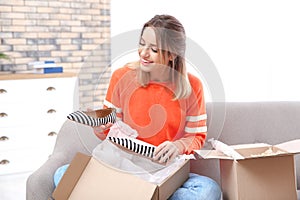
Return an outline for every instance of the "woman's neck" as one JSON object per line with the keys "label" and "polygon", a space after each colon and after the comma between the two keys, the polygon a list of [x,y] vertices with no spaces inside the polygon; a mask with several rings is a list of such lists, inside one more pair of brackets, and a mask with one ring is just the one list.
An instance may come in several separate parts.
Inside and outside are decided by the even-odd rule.
{"label": "woman's neck", "polygon": [[168,67],[162,67],[164,68],[157,69],[150,72],[150,81],[161,82],[166,82],[170,80],[170,68]]}

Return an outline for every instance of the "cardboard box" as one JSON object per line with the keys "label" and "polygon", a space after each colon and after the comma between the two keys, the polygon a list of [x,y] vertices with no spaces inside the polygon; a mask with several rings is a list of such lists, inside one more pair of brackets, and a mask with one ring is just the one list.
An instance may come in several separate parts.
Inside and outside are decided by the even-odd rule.
{"label": "cardboard box", "polygon": [[118,170],[112,167],[98,161],[92,157],[81,153],[77,153],[52,195],[52,198],[59,200],[80,200],[84,199],[93,200],[100,199],[119,200],[121,199],[142,200],[165,200],[178,188],[187,180],[190,168],[189,160],[185,161],[179,169],[164,180],[161,184],[157,185],[146,181],[138,177],[123,171]]}
{"label": "cardboard box", "polygon": [[300,139],[273,146],[266,144],[248,144],[231,146],[236,152],[240,154],[243,158],[235,160],[219,151],[215,150],[200,150],[196,152],[204,159],[220,159],[220,168],[221,184],[224,200],[270,200],[268,199],[277,200],[287,199],[292,200],[297,200],[296,181],[296,174],[294,166],[294,154],[300,153]]}

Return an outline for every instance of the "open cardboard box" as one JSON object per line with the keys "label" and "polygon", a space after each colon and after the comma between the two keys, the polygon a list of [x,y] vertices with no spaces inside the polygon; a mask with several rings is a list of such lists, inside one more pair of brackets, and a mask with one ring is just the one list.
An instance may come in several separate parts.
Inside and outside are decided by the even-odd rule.
{"label": "open cardboard box", "polygon": [[228,156],[217,150],[200,150],[195,152],[204,159],[220,159],[220,168],[221,184],[224,200],[254,200],[266,200],[264,199],[281,200],[286,199],[293,200],[297,200],[296,184],[296,180],[294,164],[294,154],[300,153],[300,139],[276,145],[261,144],[249,144],[230,146],[244,158],[234,159],[232,157]]}
{"label": "open cardboard box", "polygon": [[118,199],[145,200],[165,200],[178,188],[187,180],[190,168],[190,163],[187,159],[178,170],[166,178],[161,184],[157,185],[144,180],[127,172],[121,171],[106,164],[98,161],[94,158],[81,153],[77,153],[52,195],[55,200],[80,200],[84,199],[93,200],[99,199],[120,200]]}

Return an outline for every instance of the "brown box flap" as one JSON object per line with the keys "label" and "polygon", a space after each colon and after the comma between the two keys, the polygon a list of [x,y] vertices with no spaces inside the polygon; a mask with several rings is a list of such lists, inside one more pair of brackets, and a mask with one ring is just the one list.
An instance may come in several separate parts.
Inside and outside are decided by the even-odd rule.
{"label": "brown box flap", "polygon": [[[235,151],[243,157],[242,159],[235,159],[238,160],[249,159],[266,157],[275,156],[281,156],[300,153],[300,139],[296,140],[294,140],[273,146],[268,144],[263,143],[253,144],[249,144],[235,145],[231,146]],[[217,150],[197,150],[195,151],[201,158],[206,159],[224,159],[235,160],[230,156],[226,155],[223,153]]]}
{"label": "brown box flap", "polygon": [[60,200],[68,199],[74,188],[77,182],[80,178],[82,173],[89,162],[91,157],[83,154],[81,153],[77,153],[71,162],[70,165],[56,188],[51,196],[55,199]]}
{"label": "brown box flap", "polygon": [[300,153],[300,139],[296,139],[298,140],[294,140],[283,143],[276,145],[275,146],[290,153],[297,154],[295,153]]}
{"label": "brown box flap", "polygon": [[137,176],[135,176],[128,172],[120,170],[95,159],[93,157],[85,155],[81,153],[77,153],[61,180],[59,184],[53,193],[52,197],[57,200],[78,200],[87,199],[91,200],[106,199],[112,200],[127,199],[136,200],[147,199],[149,200],[166,199],[187,180],[190,168],[189,160],[186,160],[180,169],[175,173],[169,176],[164,182],[159,185],[154,184],[146,181]]}
{"label": "brown box flap", "polygon": [[92,157],[91,159],[81,176],[76,185],[70,197],[70,200],[82,200],[84,195],[84,199],[93,200],[98,200],[100,196],[102,200],[103,199],[108,199],[112,200],[127,199],[137,200],[144,199],[151,199],[154,193],[157,188],[157,186],[151,183],[147,182],[143,180],[138,177],[124,171],[120,171],[96,160]]}
{"label": "brown box flap", "polygon": [[158,196],[160,200],[168,199],[174,192],[177,189],[188,179],[190,170],[190,161],[188,160],[186,160],[183,166],[177,173],[170,175],[164,182],[159,185],[159,190],[158,188],[159,194]]}

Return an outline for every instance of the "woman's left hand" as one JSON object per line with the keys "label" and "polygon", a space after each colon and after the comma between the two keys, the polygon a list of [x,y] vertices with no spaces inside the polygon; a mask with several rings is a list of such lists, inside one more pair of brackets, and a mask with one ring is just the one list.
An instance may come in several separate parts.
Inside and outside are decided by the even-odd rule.
{"label": "woman's left hand", "polygon": [[102,125],[95,127],[93,127],[94,133],[100,140],[104,140],[106,138],[106,134],[104,134],[104,131],[108,130],[113,124],[109,122],[110,123],[104,124],[106,125]]}
{"label": "woman's left hand", "polygon": [[158,162],[161,163],[169,163],[173,161],[179,154],[179,150],[177,146],[172,142],[168,141],[165,141],[157,147],[154,153],[154,155],[153,160]]}

